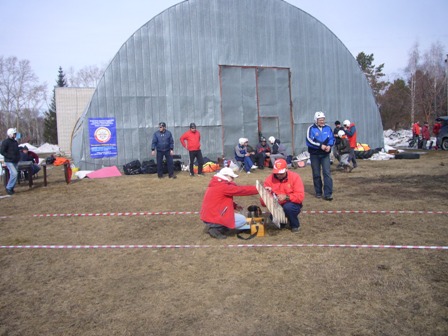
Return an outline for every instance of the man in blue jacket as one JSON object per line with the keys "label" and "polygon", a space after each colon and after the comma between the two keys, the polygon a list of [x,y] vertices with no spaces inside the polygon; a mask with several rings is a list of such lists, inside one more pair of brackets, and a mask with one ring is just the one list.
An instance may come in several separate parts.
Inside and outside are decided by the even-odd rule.
{"label": "man in blue jacket", "polygon": [[165,157],[167,164],[169,178],[175,179],[174,170],[173,159],[172,155],[174,154],[173,149],[174,145],[174,141],[171,132],[166,129],[166,122],[159,122],[159,130],[154,133],[151,146],[152,152],[153,157],[157,150],[157,170],[158,178],[163,178],[163,158]]}
{"label": "man in blue jacket", "polygon": [[[312,170],[314,187],[317,198],[322,198],[322,187],[323,189],[323,199],[330,201],[333,199],[332,192],[333,194],[333,183],[330,168],[330,152],[335,140],[331,127],[325,124],[325,114],[322,112],[316,112],[314,116],[314,124],[308,127],[306,141],[310,155],[311,166]],[[323,176],[323,183],[322,185],[321,169]]]}

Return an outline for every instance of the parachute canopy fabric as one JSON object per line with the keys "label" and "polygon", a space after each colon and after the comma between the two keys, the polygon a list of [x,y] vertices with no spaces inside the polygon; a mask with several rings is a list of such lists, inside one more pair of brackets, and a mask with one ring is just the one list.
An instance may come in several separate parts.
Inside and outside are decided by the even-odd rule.
{"label": "parachute canopy fabric", "polygon": [[98,170],[92,172],[86,175],[87,177],[92,179],[97,178],[104,178],[111,177],[122,176],[122,175],[116,166],[112,166],[110,167],[105,167]]}
{"label": "parachute canopy fabric", "polygon": [[[211,158],[225,156],[233,159],[233,149],[240,137],[249,138],[249,144],[256,145],[260,135],[278,137],[286,146],[289,155],[306,151],[305,138],[308,126],[312,123],[315,111],[324,111],[328,123],[348,119],[356,124],[359,136],[374,148],[383,146],[381,118],[370,87],[354,58],[340,40],[323,24],[305,12],[281,0],[189,0],[170,7],[146,23],[125,42],[110,63],[82,117],[78,121],[72,136],[72,157],[79,168],[92,170],[105,166],[119,166],[136,159],[142,161],[150,158],[151,139],[160,121],[165,121],[175,140],[175,152],[186,158],[188,153],[177,141],[193,121],[201,133],[202,151]],[[105,158],[91,158],[89,139],[89,118],[115,118],[117,155]]]}

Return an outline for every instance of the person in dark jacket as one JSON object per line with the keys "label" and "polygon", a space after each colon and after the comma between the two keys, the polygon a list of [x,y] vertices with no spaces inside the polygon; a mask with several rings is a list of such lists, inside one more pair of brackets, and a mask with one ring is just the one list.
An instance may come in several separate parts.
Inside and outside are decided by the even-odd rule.
{"label": "person in dark jacket", "polygon": [[339,161],[338,168],[341,168],[342,166],[341,160],[341,156],[338,150],[338,146],[340,142],[340,137],[339,139],[338,132],[341,130],[343,130],[341,124],[342,123],[338,120],[336,121],[335,122],[335,127],[333,130],[333,134],[335,138],[335,143],[333,147],[333,154],[335,158]]}
{"label": "person in dark jacket", "polygon": [[338,147],[338,152],[340,155],[340,161],[343,168],[345,172],[351,172],[353,168],[350,164],[349,158],[350,154],[350,146],[348,138],[345,134],[344,130],[341,129],[338,133],[337,135],[339,140],[339,143],[334,146]]}
{"label": "person in dark jacket", "polygon": [[269,139],[268,139],[272,147],[271,148],[271,155],[270,153],[271,165],[273,166],[276,160],[279,159],[286,159],[287,158],[286,149],[285,145],[281,143],[280,139],[273,137],[275,136],[270,136]]}
{"label": "person in dark jacket", "polygon": [[159,122],[159,130],[154,133],[151,146],[153,156],[157,154],[157,170],[158,178],[163,178],[163,158],[165,158],[167,165],[169,178],[175,179],[174,170],[173,158],[174,152],[173,150],[174,146],[174,141],[171,132],[166,129],[166,122]]}
{"label": "person in dark jacket", "polygon": [[6,191],[8,195],[14,194],[14,188],[16,184],[18,175],[18,163],[20,160],[20,152],[18,144],[16,140],[17,131],[14,127],[7,130],[7,138],[2,143],[0,149],[0,154],[4,156],[4,162],[9,171],[10,176],[8,182],[6,186]]}
{"label": "person in dark jacket", "polygon": [[[330,155],[331,149],[334,144],[334,137],[332,128],[325,124],[325,114],[322,112],[316,112],[314,116],[314,124],[308,127],[306,141],[310,155],[311,166],[312,170],[315,193],[317,198],[322,198],[322,187],[324,192],[323,195],[324,199],[330,201],[333,199],[333,183],[330,168]],[[321,169],[323,176],[323,183],[322,185]]]}
{"label": "person in dark jacket", "polygon": [[264,169],[264,165],[266,158],[269,158],[271,153],[271,149],[269,145],[267,142],[265,137],[260,137],[260,142],[257,144],[255,158],[256,156],[256,162],[259,169]]}
{"label": "person in dark jacket", "polygon": [[[19,147],[20,153],[20,161],[32,161],[33,163],[33,167],[32,165],[33,171],[33,175],[37,174],[40,170],[42,168],[38,165],[39,161],[39,158],[37,154],[32,151],[29,151],[28,147],[26,146],[22,146],[24,147]],[[25,172],[25,179],[27,176],[27,172]]]}

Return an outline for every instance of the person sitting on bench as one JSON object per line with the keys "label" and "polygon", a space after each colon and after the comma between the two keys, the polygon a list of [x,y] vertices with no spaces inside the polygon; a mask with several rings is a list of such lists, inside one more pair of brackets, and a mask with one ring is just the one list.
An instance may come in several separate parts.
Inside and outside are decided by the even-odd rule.
{"label": "person sitting on bench", "polygon": [[[24,147],[19,147],[20,151],[20,161],[31,161],[33,162],[32,167],[33,175],[37,174],[40,170],[42,168],[38,165],[39,161],[39,158],[37,154],[32,151],[29,151],[28,147],[26,146],[22,146]],[[25,178],[27,178],[28,171],[25,171]]]}

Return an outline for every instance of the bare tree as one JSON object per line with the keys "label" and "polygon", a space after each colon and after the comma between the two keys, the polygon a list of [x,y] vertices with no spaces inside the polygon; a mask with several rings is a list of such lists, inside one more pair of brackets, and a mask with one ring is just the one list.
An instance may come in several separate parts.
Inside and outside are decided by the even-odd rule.
{"label": "bare tree", "polygon": [[429,50],[424,55],[424,61],[422,65],[422,70],[428,78],[429,84],[426,89],[427,91],[427,98],[429,101],[425,103],[431,107],[424,111],[426,121],[434,119],[440,115],[443,108],[443,96],[445,76],[443,56],[444,56],[444,49],[440,42],[437,42],[432,44]]}
{"label": "bare tree", "polygon": [[24,131],[28,131],[25,125],[31,121],[24,119],[22,114],[26,110],[33,111],[33,113],[37,112],[42,108],[45,103],[46,93],[46,84],[38,84],[38,79],[32,70],[28,60],[18,60],[17,57],[11,57],[5,58],[0,55],[0,108],[5,120],[4,124],[2,123],[3,128],[13,127],[14,125],[20,132],[21,120],[24,121]]}
{"label": "bare tree", "polygon": [[408,67],[406,69],[409,83],[411,100],[411,124],[416,120],[429,121],[434,120],[437,116],[441,115],[444,108],[445,101],[444,96],[444,84],[446,75],[444,72],[444,49],[441,43],[437,42],[432,44],[429,50],[424,53],[422,58],[418,47],[418,43],[415,44],[409,55]]}
{"label": "bare tree", "polygon": [[68,85],[72,87],[96,87],[98,84],[105,70],[104,66],[101,68],[95,65],[87,66],[76,72],[73,67],[70,67],[66,75],[68,79]]}
{"label": "bare tree", "polygon": [[417,41],[412,48],[409,54],[409,61],[406,70],[409,76],[411,101],[411,124],[415,123],[416,103],[416,84],[417,82],[416,75],[419,64],[420,56],[419,45]]}

